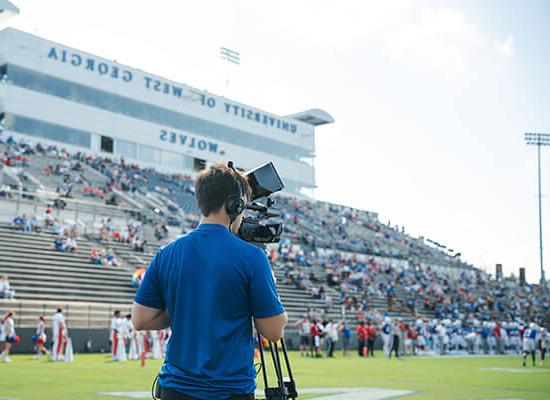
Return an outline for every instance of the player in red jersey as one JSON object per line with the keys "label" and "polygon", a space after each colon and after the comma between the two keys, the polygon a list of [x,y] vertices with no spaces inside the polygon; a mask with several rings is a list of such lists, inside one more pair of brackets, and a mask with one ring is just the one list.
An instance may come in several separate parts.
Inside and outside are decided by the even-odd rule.
{"label": "player in red jersey", "polygon": [[361,358],[364,354],[364,350],[366,342],[367,335],[367,331],[365,327],[364,321],[360,321],[356,329],[358,345],[358,354]]}

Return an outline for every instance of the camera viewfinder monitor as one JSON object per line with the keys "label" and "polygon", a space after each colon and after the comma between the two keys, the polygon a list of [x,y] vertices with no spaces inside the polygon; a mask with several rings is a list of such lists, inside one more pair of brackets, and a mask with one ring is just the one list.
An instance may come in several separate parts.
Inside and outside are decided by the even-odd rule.
{"label": "camera viewfinder monitor", "polygon": [[272,162],[269,162],[256,168],[245,173],[245,174],[252,189],[252,196],[251,201],[268,196],[283,189],[284,185]]}

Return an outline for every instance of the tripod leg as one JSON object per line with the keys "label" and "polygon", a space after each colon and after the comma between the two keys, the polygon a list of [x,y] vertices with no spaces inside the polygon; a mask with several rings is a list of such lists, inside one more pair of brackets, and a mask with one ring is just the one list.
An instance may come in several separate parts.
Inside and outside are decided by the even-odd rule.
{"label": "tripod leg", "polygon": [[287,370],[289,375],[289,379],[292,381],[294,381],[294,380],[291,369],[287,351],[285,342],[284,338],[282,339],[281,340],[281,346],[283,353]]}
{"label": "tripod leg", "polygon": [[277,372],[279,383],[279,387],[284,387],[284,381],[282,373],[282,367],[277,343],[274,343],[274,348],[275,354],[277,361],[277,365],[278,367],[276,372]]}
{"label": "tripod leg", "polygon": [[267,376],[266,367],[264,356],[263,346],[262,339],[261,335],[258,333],[257,335],[258,339],[258,343],[261,361],[261,365],[264,383],[264,387],[266,388],[270,387],[268,385],[268,380]]}

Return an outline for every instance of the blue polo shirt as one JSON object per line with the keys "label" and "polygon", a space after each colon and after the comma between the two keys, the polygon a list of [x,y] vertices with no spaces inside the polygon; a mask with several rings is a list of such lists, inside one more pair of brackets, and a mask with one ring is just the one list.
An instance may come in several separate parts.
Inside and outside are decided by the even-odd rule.
{"label": "blue polo shirt", "polygon": [[160,249],[148,268],[135,297],[135,302],[148,307],[168,310],[172,332],[159,378],[160,385],[202,400],[226,399],[236,394],[249,394],[255,391],[254,342],[252,331],[252,318],[264,318],[282,314],[284,310],[276,290],[269,262],[263,250],[240,239],[223,226],[216,224],[201,224],[196,230]]}

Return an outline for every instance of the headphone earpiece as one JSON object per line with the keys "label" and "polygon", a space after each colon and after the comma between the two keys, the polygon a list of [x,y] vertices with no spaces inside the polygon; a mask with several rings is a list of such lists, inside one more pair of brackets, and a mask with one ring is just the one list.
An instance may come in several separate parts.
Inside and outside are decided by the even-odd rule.
{"label": "headphone earpiece", "polygon": [[243,189],[242,184],[237,172],[233,166],[233,162],[229,161],[227,166],[235,172],[236,176],[236,182],[237,194],[229,195],[225,202],[225,209],[232,221],[245,210],[245,203],[242,197],[243,193]]}
{"label": "headphone earpiece", "polygon": [[235,218],[244,211],[245,206],[244,202],[240,196],[234,195],[230,195],[227,199],[225,203],[225,209],[228,215],[233,219]]}

